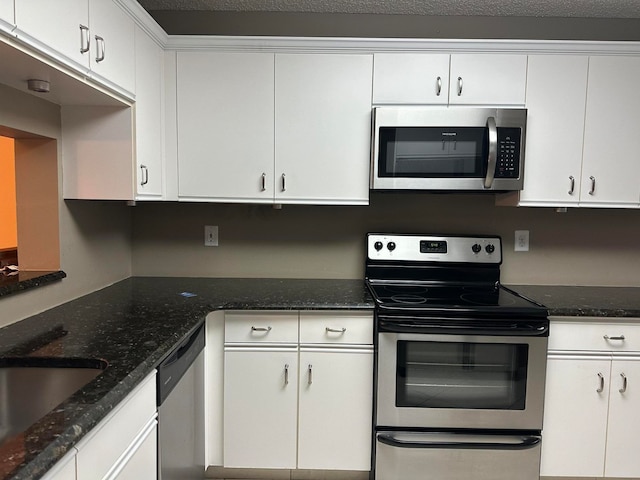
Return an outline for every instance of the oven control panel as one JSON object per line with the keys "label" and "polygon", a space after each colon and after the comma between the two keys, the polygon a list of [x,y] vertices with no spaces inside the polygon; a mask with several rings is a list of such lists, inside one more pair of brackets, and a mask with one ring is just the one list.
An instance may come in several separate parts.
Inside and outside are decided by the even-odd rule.
{"label": "oven control panel", "polygon": [[501,238],[496,236],[443,236],[400,234],[367,234],[367,255],[370,260],[387,260],[391,261],[473,263],[500,264],[502,260],[502,253]]}

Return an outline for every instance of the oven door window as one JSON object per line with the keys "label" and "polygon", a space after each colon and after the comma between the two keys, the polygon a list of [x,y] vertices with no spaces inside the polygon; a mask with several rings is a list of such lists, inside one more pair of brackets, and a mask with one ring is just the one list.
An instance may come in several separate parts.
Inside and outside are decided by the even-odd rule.
{"label": "oven door window", "polygon": [[379,144],[378,177],[440,178],[477,178],[486,176],[486,157],[488,150],[488,130],[483,127],[459,127],[455,128],[437,127],[379,127]]}
{"label": "oven door window", "polygon": [[519,344],[397,341],[396,407],[474,409],[524,410],[527,378],[528,344]]}

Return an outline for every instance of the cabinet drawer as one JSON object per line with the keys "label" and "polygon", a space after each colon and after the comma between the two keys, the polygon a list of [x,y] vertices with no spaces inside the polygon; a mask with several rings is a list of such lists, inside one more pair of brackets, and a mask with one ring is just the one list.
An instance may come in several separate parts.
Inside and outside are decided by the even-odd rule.
{"label": "cabinet drawer", "polygon": [[292,312],[247,313],[245,312],[225,312],[225,343],[298,343],[298,311]]}
{"label": "cabinet drawer", "polygon": [[550,325],[549,350],[571,350],[584,351],[588,350],[621,352],[640,351],[640,319],[629,322],[612,321],[607,319],[596,319],[567,320],[552,320]]}
{"label": "cabinet drawer", "polygon": [[369,345],[373,343],[373,312],[334,311],[320,312],[304,312],[300,313],[300,344],[365,344]]}
{"label": "cabinet drawer", "polygon": [[156,413],[156,382],[154,373],[148,377],[112,412],[93,429],[78,445],[77,464],[77,478],[85,480],[103,479]]}

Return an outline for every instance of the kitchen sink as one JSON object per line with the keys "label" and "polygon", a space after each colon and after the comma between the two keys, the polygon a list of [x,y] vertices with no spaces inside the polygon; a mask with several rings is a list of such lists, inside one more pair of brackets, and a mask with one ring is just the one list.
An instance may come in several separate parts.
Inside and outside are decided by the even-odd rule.
{"label": "kitchen sink", "polygon": [[93,359],[27,358],[0,358],[0,443],[9,438],[24,431],[104,371],[108,365],[106,361]]}

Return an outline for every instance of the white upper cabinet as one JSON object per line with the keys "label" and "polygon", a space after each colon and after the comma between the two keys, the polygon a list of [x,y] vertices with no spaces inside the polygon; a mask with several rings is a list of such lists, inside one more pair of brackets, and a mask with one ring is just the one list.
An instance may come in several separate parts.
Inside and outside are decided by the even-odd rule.
{"label": "white upper cabinet", "polygon": [[134,27],[134,21],[121,7],[111,0],[89,0],[89,17],[91,32],[91,49],[90,64],[91,70],[106,79],[131,92],[135,92],[135,63],[134,44],[135,40]]}
{"label": "white upper cabinet", "polygon": [[640,201],[640,124],[640,90],[637,85],[640,74],[640,57],[610,56],[591,56],[589,64],[589,85],[587,93],[584,147],[580,201],[583,206],[637,206]]}
{"label": "white upper cabinet", "polygon": [[163,131],[163,60],[164,56],[162,48],[137,25],[135,30],[136,82],[135,127],[136,168],[137,176],[136,181],[137,199],[158,199],[163,197],[163,146],[164,142]]}
{"label": "white upper cabinet", "polygon": [[179,198],[186,200],[208,200],[246,202],[274,202],[274,54],[255,53],[179,52],[177,60],[177,105]]}
{"label": "white upper cabinet", "polygon": [[349,204],[368,204],[369,184],[372,77],[373,55],[341,54],[277,54],[276,59],[276,74],[275,115],[276,201],[282,203]]}
{"label": "white upper cabinet", "polygon": [[14,0],[0,0],[0,29],[8,32],[12,30],[15,25]]}
{"label": "white upper cabinet", "polygon": [[475,53],[471,54],[451,54],[450,72],[449,103],[459,105],[525,105],[526,78],[527,72],[527,55],[497,54]]}
{"label": "white upper cabinet", "polygon": [[85,73],[90,69],[102,77],[129,92],[133,92],[135,88],[134,21],[112,0],[21,0],[16,3],[15,15],[18,37],[46,53],[62,63],[67,64]]}
{"label": "white upper cabinet", "polygon": [[382,53],[374,55],[373,92],[373,104],[422,104],[445,105],[449,102],[449,70],[450,54],[396,53]]}
{"label": "white upper cabinet", "polygon": [[520,196],[520,205],[555,206],[572,206],[578,203],[580,196],[585,103],[587,87],[588,56],[552,55],[532,55],[528,60],[527,90],[526,95],[527,121],[524,188]]}
{"label": "white upper cabinet", "polygon": [[524,105],[527,68],[527,55],[477,53],[471,54],[391,53],[374,54],[373,104],[477,105],[505,106],[514,105]]}
{"label": "white upper cabinet", "polygon": [[38,47],[58,52],[74,62],[80,67],[89,68],[90,42],[89,19],[89,7],[88,0],[18,0],[15,6],[15,17],[18,28],[18,37],[29,42],[35,38]]}

